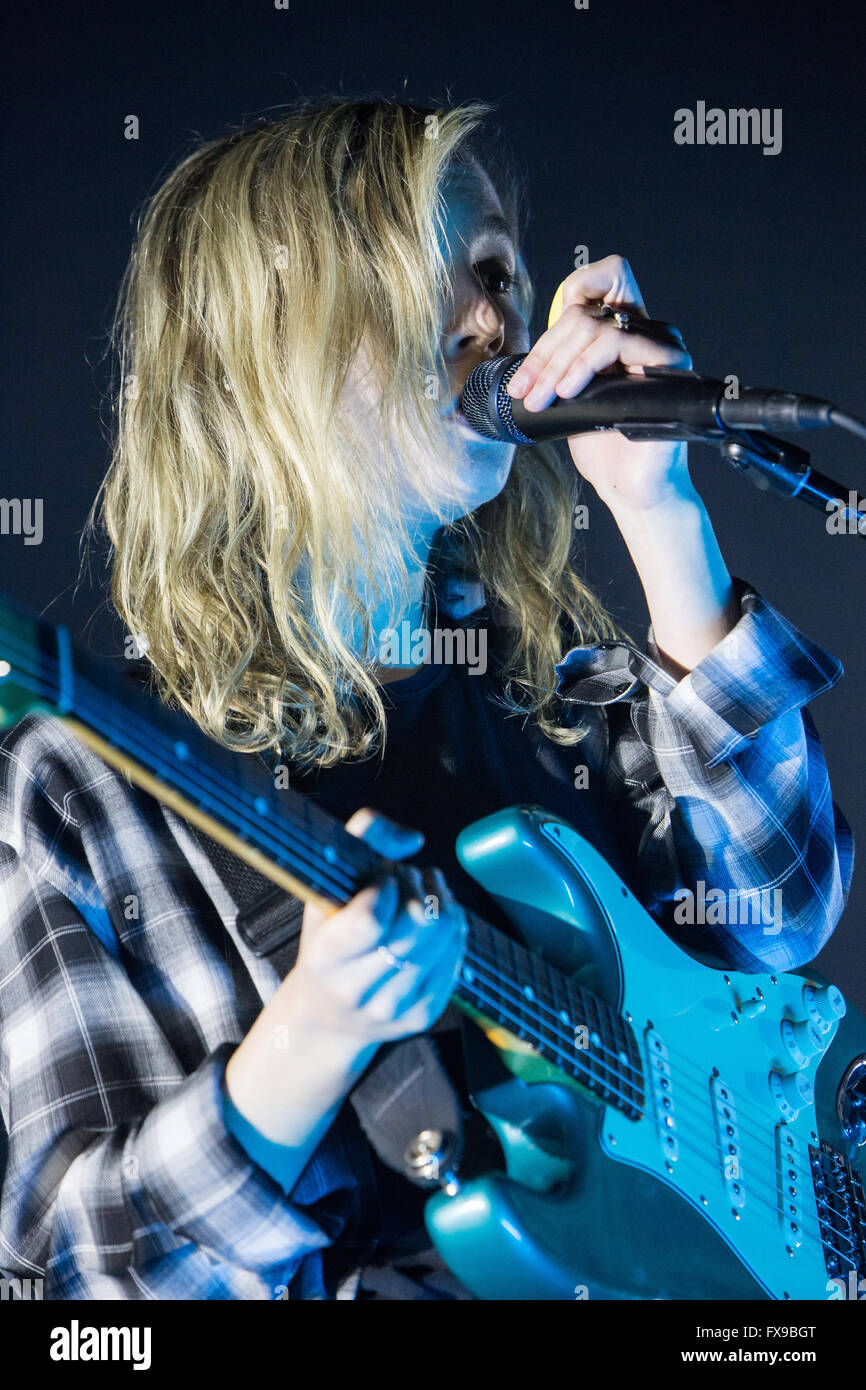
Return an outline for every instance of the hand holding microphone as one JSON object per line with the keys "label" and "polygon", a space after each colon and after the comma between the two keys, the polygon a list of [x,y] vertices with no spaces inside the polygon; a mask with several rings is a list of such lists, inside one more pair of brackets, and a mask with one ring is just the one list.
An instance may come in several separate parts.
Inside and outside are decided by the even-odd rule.
{"label": "hand holding microphone", "polygon": [[694,495],[687,468],[684,440],[713,442],[740,475],[765,490],[799,498],[825,513],[840,508],[857,523],[866,520],[862,504],[851,506],[856,492],[812,469],[806,452],[760,431],[841,427],[866,439],[865,423],[820,398],[781,390],[738,386],[732,393],[727,382],[696,375],[678,328],[649,318],[634,276],[624,258],[612,256],[578,269],[560,285],[551,308],[547,329],[529,353],[486,361],[470,372],[460,400],[465,421],[480,435],[527,445],[565,437],[576,466],[611,508],[645,508],[676,497]]}
{"label": "hand holding microphone", "polygon": [[678,329],[650,319],[630,266],[622,257],[612,256],[580,268],[559,285],[550,310],[548,328],[528,354],[507,387],[512,398],[522,398],[527,410],[538,411],[549,405],[555,396],[565,399],[575,396],[599,373],[619,362],[628,369],[650,365],[690,369],[692,364]]}
{"label": "hand holding microphone", "polygon": [[[643,298],[628,262],[620,256],[610,256],[575,270],[560,286],[552,306],[547,328],[506,384],[513,417],[514,403],[522,400],[524,412],[545,413],[553,401],[572,402],[591,382],[617,364],[630,372],[648,367],[690,369],[693,363],[677,330],[662,332],[649,320]],[[637,448],[614,431],[595,432],[592,424],[572,430],[572,419],[557,421],[559,437],[566,436],[574,464],[609,505],[652,506],[672,489],[686,493],[691,491],[685,449],[674,437]],[[535,438],[532,420],[527,436]],[[464,412],[474,425],[464,400]]]}

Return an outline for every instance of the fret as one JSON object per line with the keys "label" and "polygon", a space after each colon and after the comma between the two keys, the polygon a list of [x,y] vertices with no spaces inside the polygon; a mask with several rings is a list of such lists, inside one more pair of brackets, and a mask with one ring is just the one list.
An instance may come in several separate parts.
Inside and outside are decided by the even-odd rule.
{"label": "fret", "polygon": [[521,991],[531,1007],[534,1003],[542,1021],[549,1017],[544,1010],[544,992],[541,986],[539,973],[536,967],[536,957],[531,953],[522,954],[518,963],[523,983]]}
{"label": "fret", "polygon": [[518,953],[519,949],[511,938],[503,933],[501,937],[504,949],[508,953],[510,968],[508,973],[514,985],[513,994],[515,998],[512,1008],[521,1022],[521,1029],[518,1035],[522,1037],[528,1035],[530,1039],[539,1040],[539,1033],[531,1017],[531,1007],[525,997],[523,989],[523,981],[525,977],[525,969],[521,971],[521,961]]}
{"label": "fret", "polygon": [[533,975],[535,993],[541,1015],[544,1020],[546,1028],[553,1038],[560,1055],[571,1056],[571,1042],[567,1029],[558,1018],[555,992],[553,982],[555,972],[542,957],[531,952],[525,952]]}
{"label": "fret", "polygon": [[565,989],[565,981],[558,971],[547,968],[547,973],[550,984],[551,996],[551,1006],[554,1016],[553,1021],[562,1035],[562,1050],[577,1075],[580,1060],[576,1053],[574,1031],[571,1008],[567,1006],[567,993]]}
{"label": "fret", "polygon": [[557,1017],[551,985],[549,968],[542,958],[520,948],[524,969],[528,968],[531,978],[530,984],[539,1020],[541,1038],[551,1057],[559,1067],[566,1066],[572,1061],[573,1052],[567,1030],[562,1027]]}
{"label": "fret", "polygon": [[[467,912],[467,920],[469,925],[468,940],[468,948],[488,969],[494,975],[500,971],[500,965],[496,950],[495,937],[492,929],[486,921],[473,912]],[[473,965],[478,963],[474,960]]]}
{"label": "fret", "polygon": [[475,930],[473,940],[473,955],[481,958],[472,960],[473,968],[483,981],[481,992],[485,1012],[499,1021],[506,1022],[509,1011],[504,988],[500,981],[508,978],[502,962],[498,937],[486,922],[473,915]]}
{"label": "fret", "polygon": [[468,931],[467,946],[467,957],[471,948],[472,957],[480,957],[482,962],[481,968],[476,959],[465,958],[461,973],[456,985],[457,992],[478,1008],[484,1007],[489,1016],[494,1016],[489,1003],[485,1001],[485,995],[489,992],[484,985],[475,980],[480,967],[483,976],[496,973],[495,967],[485,969],[492,953],[491,930],[487,923],[473,912],[467,912]]}
{"label": "fret", "polygon": [[617,1072],[612,1067],[611,1054],[615,1055],[613,1047],[613,1029],[608,1019],[602,1020],[600,1001],[593,995],[581,990],[581,996],[585,1012],[586,1022],[589,1029],[589,1046],[587,1054],[598,1075],[598,1080],[604,1095],[608,1097],[617,1095],[619,1091]]}
{"label": "fret", "polygon": [[[496,929],[472,915],[470,937],[473,953],[482,957],[490,970],[508,981],[506,988],[487,985],[479,991],[462,980],[457,990],[487,1016],[530,1043],[549,1060],[600,1097],[636,1118],[643,1104],[642,1077],[639,1054],[631,1031],[619,1015],[600,999],[572,983],[559,972]],[[576,1046],[575,1029],[586,1026],[590,1045],[584,1049]],[[523,990],[529,975],[533,980],[533,1000],[529,1000]]]}
{"label": "fret", "polygon": [[560,982],[558,991],[563,1002],[563,1012],[568,1016],[569,1022],[566,1026],[570,1035],[573,1073],[577,1079],[581,1080],[592,1086],[597,1084],[593,1053],[584,1034],[589,1030],[585,1012],[582,1006],[577,1005],[569,981],[559,977]]}
{"label": "fret", "polygon": [[573,1011],[565,980],[558,971],[551,970],[549,974],[552,986],[553,998],[553,1005],[558,1021],[565,1032],[573,1039],[574,1035],[574,1028]]}
{"label": "fret", "polygon": [[510,1020],[514,1030],[514,1008],[511,996],[516,992],[509,988],[508,983],[511,977],[511,968],[506,958],[507,938],[500,932],[488,926],[487,931],[487,957],[489,961],[489,973],[492,978],[492,983],[488,989],[488,994],[492,993],[494,1004],[498,1005],[503,1022]]}
{"label": "fret", "polygon": [[[484,986],[485,1012],[510,1028],[514,1033],[518,1033],[518,1023],[514,1016],[514,1008],[511,996],[514,992],[506,986],[512,972],[505,958],[505,939],[486,922],[481,926],[482,958],[484,962]],[[480,923],[476,916],[475,923]]]}

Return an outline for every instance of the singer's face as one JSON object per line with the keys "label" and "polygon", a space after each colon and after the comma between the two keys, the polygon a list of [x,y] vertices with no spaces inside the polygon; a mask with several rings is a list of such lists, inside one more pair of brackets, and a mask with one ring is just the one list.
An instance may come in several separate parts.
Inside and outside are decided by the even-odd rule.
{"label": "singer's face", "polygon": [[442,247],[450,272],[451,292],[443,308],[442,347],[448,370],[450,396],[445,409],[454,416],[469,467],[467,481],[471,480],[470,511],[497,495],[506,483],[516,449],[512,444],[487,439],[474,432],[456,412],[460,394],[471,370],[485,360],[529,350],[529,331],[516,300],[513,283],[515,276],[526,272],[516,253],[514,237],[490,178],[477,164],[467,168],[455,166],[444,184],[444,242]]}

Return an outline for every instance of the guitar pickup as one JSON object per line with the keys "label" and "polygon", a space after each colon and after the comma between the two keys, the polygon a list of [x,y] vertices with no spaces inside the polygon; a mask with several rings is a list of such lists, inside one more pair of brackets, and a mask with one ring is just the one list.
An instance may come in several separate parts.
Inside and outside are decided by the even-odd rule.
{"label": "guitar pickup", "polygon": [[745,1205],[745,1186],[742,1179],[741,1157],[736,1110],[731,1089],[719,1075],[713,1075],[710,1084],[711,1098],[721,1165],[721,1176],[731,1207],[736,1211]]}
{"label": "guitar pickup", "polygon": [[672,1091],[672,1078],[667,1049],[656,1029],[645,1029],[644,1039],[648,1064],[649,1087],[654,1120],[668,1169],[671,1172],[679,1157],[675,1109]]}

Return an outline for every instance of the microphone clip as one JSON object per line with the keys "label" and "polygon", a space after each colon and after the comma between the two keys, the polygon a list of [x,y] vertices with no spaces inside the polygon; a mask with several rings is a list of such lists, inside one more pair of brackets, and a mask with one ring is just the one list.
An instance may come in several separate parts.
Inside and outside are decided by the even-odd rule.
{"label": "microphone clip", "polygon": [[809,453],[798,446],[763,432],[739,430],[730,432],[717,443],[722,457],[742,476],[763,491],[789,498],[795,497],[823,513],[838,512],[852,534],[866,535],[866,506],[851,489],[846,500],[842,485],[811,467]]}
{"label": "microphone clip", "polygon": [[716,442],[725,461],[742,476],[761,490],[787,497],[797,496],[810,474],[810,454],[798,446],[759,431],[738,431],[732,432]]}

